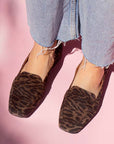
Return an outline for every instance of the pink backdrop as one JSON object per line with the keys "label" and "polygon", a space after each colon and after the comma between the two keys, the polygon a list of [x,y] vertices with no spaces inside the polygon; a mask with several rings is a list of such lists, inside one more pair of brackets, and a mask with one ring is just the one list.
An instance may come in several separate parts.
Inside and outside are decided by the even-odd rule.
{"label": "pink backdrop", "polygon": [[[62,60],[59,62],[58,66],[62,65],[53,82],[52,87],[45,100],[42,104],[30,118],[20,118],[12,116],[8,111],[8,104],[9,94],[12,82],[15,76],[19,70],[21,65],[31,49],[33,45],[33,40],[29,32],[29,28],[27,24],[26,12],[25,1],[23,0],[1,0],[0,3],[0,144],[114,144],[114,115],[113,111],[114,107],[114,90],[113,86],[114,82],[114,75],[112,72],[106,92],[102,107],[97,115],[80,133],[76,134],[70,134],[63,131],[58,127],[58,119],[60,107],[65,93],[69,86],[72,81],[76,68],[80,61],[83,55],[80,49],[80,44],[78,41],[74,41],[68,42],[64,49]],[[56,68],[53,70],[56,71]]]}

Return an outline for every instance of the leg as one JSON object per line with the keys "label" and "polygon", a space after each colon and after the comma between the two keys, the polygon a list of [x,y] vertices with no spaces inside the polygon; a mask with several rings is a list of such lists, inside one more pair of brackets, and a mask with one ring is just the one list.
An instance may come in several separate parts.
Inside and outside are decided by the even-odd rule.
{"label": "leg", "polygon": [[[30,27],[31,36],[33,37],[34,41],[34,45],[32,50],[31,51],[28,61],[21,72],[26,71],[35,74],[40,75],[43,80],[44,80],[47,74],[52,66],[54,62],[54,58],[53,58],[55,49],[50,51],[52,52],[47,52],[47,54],[45,55],[41,55],[37,57],[37,53],[39,53],[41,48],[44,49],[44,46],[53,48],[53,47],[57,45],[57,41],[56,39],[58,31],[62,16],[62,1],[60,2],[59,0],[55,1],[47,0],[44,2],[40,0],[36,0],[32,1],[30,0],[26,0],[26,4],[27,12],[28,23]],[[53,2],[53,6],[52,4]],[[36,66],[37,64],[37,68]]]}
{"label": "leg", "polygon": [[[58,24],[60,21],[58,13],[59,13],[59,3],[55,3],[60,1],[59,0],[52,2],[52,0],[46,0],[45,2],[40,0],[36,0],[32,1],[27,0],[27,7],[28,21],[33,39],[34,39],[34,45],[31,51],[25,60],[19,72],[13,81],[12,86],[10,91],[9,106],[9,112],[14,115],[20,117],[27,117],[31,116],[34,111],[40,106],[44,99],[46,95],[45,94],[46,85],[47,83],[48,74],[54,63],[54,65],[58,62],[61,57],[62,50],[62,46],[59,46],[62,43],[59,39],[57,42],[56,37],[58,28]],[[59,22],[55,24],[55,20]],[[59,48],[55,50],[57,47],[60,47]],[[45,49],[45,53],[43,53],[44,51]],[[51,1],[53,4],[52,6]],[[54,27],[54,32],[53,30]]]}
{"label": "leg", "polygon": [[82,43],[82,51],[87,60],[97,66],[105,67],[113,63],[114,61],[114,14],[113,16],[114,10],[114,1],[102,0],[97,0],[93,1],[89,0],[80,0],[79,3],[79,11],[81,27]]}
{"label": "leg", "polygon": [[105,82],[109,76],[107,67],[114,62],[114,14],[113,16],[114,10],[114,1],[102,0],[90,1],[92,0],[79,0],[79,10],[81,27],[82,43],[82,49],[84,56],[81,62],[76,71],[72,84],[66,92],[61,106],[59,117],[59,127],[65,131],[71,133],[77,133],[81,131],[96,115],[99,111],[101,107],[103,100],[104,94]]}
{"label": "leg", "polygon": [[[114,62],[114,36],[113,38],[114,32],[114,18],[113,14],[114,10],[114,2],[105,1],[101,1],[97,0],[93,2],[93,1],[88,0],[88,2],[85,1],[87,0],[82,0],[80,1],[79,2],[79,9],[81,25],[82,43],[82,49],[84,56],[78,72],[74,81],[73,85],[76,85],[81,87],[89,91],[94,93],[96,96],[96,98],[98,94],[100,89],[99,86],[100,83],[104,73],[104,71],[103,67],[105,67]],[[84,59],[86,62],[86,64],[85,69],[81,69],[84,63]]]}

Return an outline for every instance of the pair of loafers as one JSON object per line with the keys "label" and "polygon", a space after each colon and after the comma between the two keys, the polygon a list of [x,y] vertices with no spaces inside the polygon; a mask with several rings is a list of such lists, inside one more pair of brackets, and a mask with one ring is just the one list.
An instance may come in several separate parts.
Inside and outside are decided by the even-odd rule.
{"label": "pair of loafers", "polygon": [[[66,92],[60,109],[59,118],[59,127],[63,130],[72,134],[80,132],[95,116],[98,112],[101,106],[103,99],[104,94],[104,90],[103,89],[105,84],[104,82],[106,79],[109,70],[104,68],[104,75],[101,82],[101,89],[97,97],[91,92],[77,86],[72,86],[71,88],[72,82],[69,88]],[[26,118],[32,115],[39,106],[40,106],[44,99],[45,88],[47,83],[47,80],[51,70],[58,62],[61,59],[62,55],[62,50],[63,48],[61,43],[58,48],[56,48],[54,56],[54,63],[52,67],[46,77],[44,81],[42,81],[42,78],[38,75],[23,71],[24,72],[20,73],[22,69],[26,63],[28,59],[29,55],[28,55],[23,64],[19,72],[13,81],[12,86],[10,91],[9,104],[9,112],[13,115],[18,117],[22,117]],[[77,71],[76,69],[75,76],[79,67],[78,65]]]}

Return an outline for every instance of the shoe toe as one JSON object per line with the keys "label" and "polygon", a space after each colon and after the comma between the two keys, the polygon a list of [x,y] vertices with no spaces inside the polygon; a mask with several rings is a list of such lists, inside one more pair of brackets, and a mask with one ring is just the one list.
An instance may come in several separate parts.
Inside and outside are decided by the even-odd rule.
{"label": "shoe toe", "polygon": [[45,86],[44,85],[40,76],[26,72],[23,72],[16,76],[12,84],[11,91],[10,89],[9,106],[9,112],[14,115],[20,117],[29,117],[36,109],[41,103],[43,99],[44,91]]}
{"label": "shoe toe", "polygon": [[80,88],[76,86],[75,86],[70,89],[67,90],[64,97],[62,105],[60,110],[59,119],[59,127],[63,130],[70,133],[74,134],[80,132],[92,119],[95,115],[98,109],[98,104],[96,100],[95,99],[94,95],[91,93],[89,93],[83,89]]}

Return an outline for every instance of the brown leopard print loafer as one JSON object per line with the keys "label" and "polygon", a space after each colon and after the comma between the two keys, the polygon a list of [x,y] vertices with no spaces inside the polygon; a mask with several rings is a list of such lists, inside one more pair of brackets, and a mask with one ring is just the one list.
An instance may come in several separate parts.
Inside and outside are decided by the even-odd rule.
{"label": "brown leopard print loafer", "polygon": [[11,90],[10,89],[9,106],[9,112],[13,115],[19,117],[27,118],[28,117],[32,115],[34,111],[38,108],[43,101],[45,97],[44,96],[46,83],[51,70],[58,62],[61,59],[62,55],[62,50],[63,48],[62,43],[55,49],[54,58],[54,63],[52,67],[48,73],[44,81],[42,81],[42,78],[38,75],[23,71],[22,73],[21,71],[22,69],[27,62],[28,60],[29,54],[22,65],[20,70],[18,74],[16,76],[12,83]]}
{"label": "brown leopard print loafer", "polygon": [[61,106],[59,116],[59,128],[66,132],[74,134],[79,132],[93,119],[100,109],[101,106],[103,101],[104,94],[106,90],[107,85],[106,81],[107,82],[106,78],[110,78],[107,76],[110,75],[109,70],[109,68],[104,68],[104,74],[100,84],[101,84],[101,88],[99,93],[97,97],[96,99],[96,97],[93,93],[86,90],[77,86],[72,86],[71,88],[71,84],[68,90],[66,92]]}

